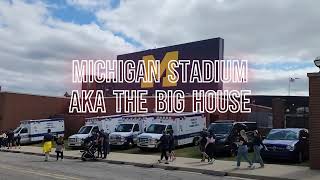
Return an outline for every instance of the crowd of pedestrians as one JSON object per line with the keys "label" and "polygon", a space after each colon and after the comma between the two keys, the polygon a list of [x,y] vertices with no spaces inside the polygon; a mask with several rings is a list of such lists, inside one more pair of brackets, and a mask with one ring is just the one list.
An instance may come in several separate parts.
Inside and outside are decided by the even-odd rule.
{"label": "crowd of pedestrians", "polygon": [[14,148],[18,148],[16,147],[20,148],[20,145],[21,137],[19,133],[15,138],[14,131],[11,129],[5,132],[0,132],[0,148],[5,148],[9,149]]}
{"label": "crowd of pedestrians", "polygon": [[[249,164],[248,168],[254,168],[253,163],[259,163],[261,168],[264,168],[264,163],[261,157],[260,152],[265,147],[262,142],[262,138],[259,132],[255,129],[252,143],[254,152],[252,160],[249,159],[248,154],[248,138],[244,129],[239,132],[239,137],[237,143],[236,141],[237,146],[236,167],[239,168],[242,160],[243,159]],[[216,138],[214,134],[204,129],[201,134],[199,141],[199,147],[201,154],[201,162],[203,162],[207,159],[209,164],[213,164],[215,160],[215,150]],[[161,153],[160,159],[158,160],[161,164],[165,159],[164,163],[168,164],[176,159],[174,150],[175,148],[175,140],[172,129],[171,131],[165,131],[164,130],[159,142],[159,146]],[[45,161],[48,161],[49,155],[51,151],[53,146],[53,141],[55,144],[56,160],[63,160],[64,142],[63,137],[55,137],[51,134],[51,130],[49,128],[47,132],[44,136],[43,141],[43,152],[45,155]],[[97,158],[107,159],[106,158],[110,151],[109,134],[102,131],[92,133],[94,134],[89,139],[93,144],[96,149],[97,153]],[[14,132],[11,128],[8,132],[0,132],[0,148],[4,147],[9,149],[15,147],[20,147],[21,138],[19,133],[15,138]]]}
{"label": "crowd of pedestrians", "polygon": [[[254,163],[259,163],[261,168],[265,167],[264,166],[264,163],[261,157],[260,152],[263,148],[267,150],[263,143],[262,142],[262,138],[260,134],[257,129],[254,131],[253,142],[252,142],[254,152],[253,159],[251,160],[249,159],[248,154],[248,138],[246,133],[244,129],[239,132],[239,137],[236,143],[237,144],[237,148],[236,150],[237,154],[236,159],[236,168],[240,168],[241,160],[244,159],[249,164],[248,168],[254,168]],[[215,142],[216,138],[214,134],[210,132],[207,131],[207,129],[204,129],[201,134],[201,137],[199,141],[199,147],[201,154],[202,157],[201,162],[204,162],[207,158],[209,164],[213,164],[215,160]]]}

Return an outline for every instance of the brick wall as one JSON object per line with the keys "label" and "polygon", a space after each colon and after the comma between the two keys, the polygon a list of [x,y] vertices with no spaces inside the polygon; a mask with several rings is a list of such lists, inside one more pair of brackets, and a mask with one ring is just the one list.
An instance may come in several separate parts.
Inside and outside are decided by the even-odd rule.
{"label": "brick wall", "polygon": [[36,119],[47,118],[54,115],[58,114],[62,114],[66,113],[69,101],[67,98],[61,97],[53,97],[33,95],[23,94],[4,92],[0,92],[0,130],[7,130],[10,128],[14,128],[18,126],[21,120]]}
{"label": "brick wall", "polygon": [[[115,97],[106,97],[105,101],[107,113],[83,114],[69,114],[68,111],[69,103],[70,99],[62,97],[52,97],[32,95],[4,92],[0,92],[0,130],[6,130],[10,128],[14,128],[18,126],[21,120],[36,119],[47,118],[53,115],[59,114],[63,114],[65,119],[65,127],[67,136],[74,133],[78,131],[81,126],[84,125],[85,118],[88,117],[106,115],[111,115],[116,114],[115,107],[116,101]],[[231,113],[220,113],[216,112],[211,114],[205,114],[207,121],[207,125],[217,120],[230,119],[228,120],[244,121],[248,120],[248,114],[238,113],[235,114]],[[252,111],[259,112],[271,112],[271,108],[255,105],[250,105]],[[155,102],[154,97],[147,97],[147,104],[148,112],[154,112]],[[192,97],[186,97],[185,110],[189,112],[192,111]]]}
{"label": "brick wall", "polygon": [[310,95],[309,104],[309,108],[310,114],[309,118],[310,136],[310,167],[313,169],[320,169],[320,72],[318,73],[310,73],[308,74],[309,80],[309,97]]}
{"label": "brick wall", "polygon": [[276,98],[272,100],[272,104],[273,118],[273,128],[284,128],[285,112],[285,100],[280,98]]}

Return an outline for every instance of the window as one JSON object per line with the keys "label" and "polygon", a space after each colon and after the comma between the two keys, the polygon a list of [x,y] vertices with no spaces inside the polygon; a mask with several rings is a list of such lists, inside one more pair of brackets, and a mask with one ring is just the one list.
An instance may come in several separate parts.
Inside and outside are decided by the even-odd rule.
{"label": "window", "polygon": [[99,132],[99,129],[96,125],[92,130],[92,132]]}
{"label": "window", "polygon": [[268,140],[298,140],[298,138],[299,134],[295,131],[287,130],[280,130],[275,129],[271,130],[266,138]]}
{"label": "window", "polygon": [[115,132],[131,132],[132,130],[133,124],[121,124],[116,128]]}
{"label": "window", "polygon": [[165,129],[165,125],[159,124],[152,124],[147,128],[146,133],[161,134],[162,134]]}
{"label": "window", "polygon": [[93,126],[83,126],[83,128],[82,126],[78,132],[78,134],[87,134],[91,131],[92,127]]}
{"label": "window", "polygon": [[140,131],[139,125],[137,124],[135,124],[134,128],[134,132]]}
{"label": "window", "polygon": [[28,133],[28,129],[27,128],[23,128],[20,133]]}

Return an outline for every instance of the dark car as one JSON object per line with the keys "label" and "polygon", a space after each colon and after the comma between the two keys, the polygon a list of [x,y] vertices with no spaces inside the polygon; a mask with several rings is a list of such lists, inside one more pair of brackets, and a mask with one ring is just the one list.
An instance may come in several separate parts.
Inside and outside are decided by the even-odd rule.
{"label": "dark car", "polygon": [[237,122],[230,120],[218,120],[220,121],[215,121],[215,123],[211,123],[208,128],[208,132],[215,134],[216,138],[215,147],[216,153],[224,153],[228,155],[234,155],[237,149],[236,141],[238,143],[239,133],[241,130],[245,130],[248,136],[249,142],[249,149],[252,149],[252,145],[253,131],[257,129],[257,126],[255,122]]}
{"label": "dark car", "polygon": [[278,159],[293,160],[297,162],[301,162],[309,158],[309,134],[307,129],[295,128],[287,128],[285,129],[272,129],[267,136],[263,142],[267,149],[262,149],[261,154],[262,158],[267,159]]}

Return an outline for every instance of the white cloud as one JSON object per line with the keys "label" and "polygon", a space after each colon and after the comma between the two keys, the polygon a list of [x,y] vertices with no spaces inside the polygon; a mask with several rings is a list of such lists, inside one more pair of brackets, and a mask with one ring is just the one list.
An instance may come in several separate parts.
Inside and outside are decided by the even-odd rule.
{"label": "white cloud", "polygon": [[[110,11],[101,10],[96,13],[99,20],[102,24],[116,32],[120,32],[140,42],[147,49],[155,46],[159,47],[200,40],[215,37],[221,37],[225,39],[225,57],[233,57],[247,59],[253,64],[287,63],[289,67],[291,62],[305,64],[310,62],[310,67],[314,58],[320,53],[319,45],[320,39],[320,24],[318,23],[320,16],[318,8],[320,5],[320,1],[313,1],[309,0],[303,1],[281,0],[260,1],[252,0],[239,1],[229,0],[220,1],[204,0],[200,1],[196,0],[192,0],[187,2],[183,0],[164,0],[160,2],[156,0],[134,0],[130,1],[121,1],[120,6]],[[302,76],[302,81],[307,82],[306,74],[309,70],[314,71],[314,68],[305,68],[295,70],[289,73],[284,70],[279,70],[275,69],[268,69],[268,73],[263,70],[258,70],[260,75],[256,77],[257,81],[270,80],[270,84],[274,83],[271,89],[265,90],[263,94],[275,93],[284,94],[282,87],[283,80],[279,80],[279,76],[288,78],[291,75],[296,73]],[[307,83],[302,83],[300,89],[304,94],[308,94],[308,87]]]}
{"label": "white cloud", "polygon": [[52,95],[63,95],[65,91],[68,91],[76,86],[69,83],[72,81],[70,74],[72,69],[70,64],[72,59],[98,58],[105,59],[114,59],[117,54],[121,53],[134,51],[136,49],[121,38],[116,36],[111,32],[107,30],[103,30],[95,24],[80,25],[71,23],[68,23],[52,18],[50,13],[45,4],[41,3],[35,3],[29,4],[22,1],[13,1],[13,4],[6,1],[0,1],[0,18],[3,25],[0,29],[0,84],[3,90],[37,94]]}
{"label": "white cloud", "polygon": [[298,1],[286,0],[280,1],[276,0],[264,1],[249,0],[241,1],[227,0],[223,1],[201,0],[203,1],[193,0],[187,2],[183,0],[165,0],[160,2],[156,0],[134,0],[130,1],[121,1],[119,8],[109,11],[102,10],[97,13],[97,17],[109,28],[115,31],[120,31],[142,43],[147,48],[152,47],[156,44],[158,47],[220,36],[225,39],[225,56],[256,56],[285,57],[303,59],[309,59],[317,56],[319,52],[318,43],[320,40],[320,24],[317,22],[320,17],[318,10],[320,2],[308,0],[304,1]]}
{"label": "white cloud", "polygon": [[[137,49],[113,33],[120,32],[142,44],[145,49],[188,42],[220,36],[225,39],[225,56],[248,59],[251,64],[266,65],[273,63],[289,63],[304,64],[319,55],[320,29],[318,8],[320,2],[308,0],[304,1],[278,0],[263,1],[249,0],[244,1],[224,0],[191,0],[187,2],[183,0],[165,0],[161,1],[153,0],[139,0],[121,1],[119,8],[110,9],[110,0],[68,0],[69,5],[92,11],[98,10],[96,14],[101,24],[106,26],[102,28],[94,23],[83,25],[69,23],[53,18],[48,9],[48,5],[40,2],[30,4],[22,1],[14,0],[12,4],[7,1],[0,1],[0,84],[4,90],[45,94],[52,95],[60,95],[75,86],[68,84],[71,80],[70,73],[71,69],[70,60],[77,58],[113,58],[118,54],[132,52]],[[292,84],[292,94],[299,95],[308,95],[308,80],[306,76],[307,72],[317,71],[316,68],[302,66],[295,70],[291,68],[268,68],[252,69],[253,74],[250,78],[250,83],[243,86],[253,90],[253,94],[273,94],[286,95],[288,88],[288,76],[296,76],[302,78]]]}

